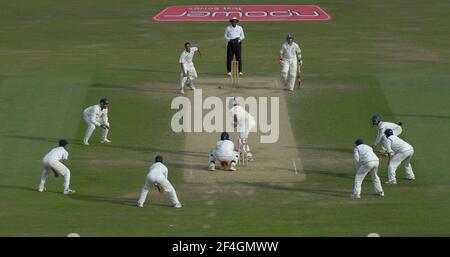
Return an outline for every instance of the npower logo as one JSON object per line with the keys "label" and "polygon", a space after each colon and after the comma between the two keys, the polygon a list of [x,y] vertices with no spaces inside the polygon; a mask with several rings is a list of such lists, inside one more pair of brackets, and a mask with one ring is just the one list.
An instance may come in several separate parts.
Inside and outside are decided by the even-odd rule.
{"label": "npower logo", "polygon": [[242,21],[324,21],[332,18],[322,9],[316,5],[193,5],[191,6],[172,6],[168,7],[153,17],[153,20],[162,22],[169,21],[202,21],[206,22],[217,21],[227,21],[232,17],[237,17]]}

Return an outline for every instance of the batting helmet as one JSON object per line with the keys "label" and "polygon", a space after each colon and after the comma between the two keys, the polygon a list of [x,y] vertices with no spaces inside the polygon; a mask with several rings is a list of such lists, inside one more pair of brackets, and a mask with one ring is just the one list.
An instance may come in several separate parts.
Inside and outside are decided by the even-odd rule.
{"label": "batting helmet", "polygon": [[381,121],[381,116],[377,114],[373,115],[371,118],[372,122],[377,122]]}
{"label": "batting helmet", "polygon": [[109,104],[109,101],[105,98],[101,98],[103,99],[100,99],[99,103],[100,101],[100,104],[107,105]]}
{"label": "batting helmet", "polygon": [[229,140],[229,134],[226,132],[222,132],[220,137],[222,141],[225,140]]}
{"label": "batting helmet", "polygon": [[355,141],[355,145],[358,145],[356,146],[363,144],[364,144],[364,143],[363,139],[358,139]]}
{"label": "batting helmet", "polygon": [[391,129],[386,129],[384,132],[384,133],[386,136],[387,137],[394,135],[393,134],[393,130]]}
{"label": "batting helmet", "polygon": [[163,157],[161,155],[157,155],[155,158],[155,163],[158,162],[163,163]]}
{"label": "batting helmet", "polygon": [[294,39],[294,35],[290,34],[288,34],[286,38],[287,40],[292,39]]}
{"label": "batting helmet", "polygon": [[64,147],[68,144],[70,143],[65,139],[60,139],[58,143],[60,147]]}

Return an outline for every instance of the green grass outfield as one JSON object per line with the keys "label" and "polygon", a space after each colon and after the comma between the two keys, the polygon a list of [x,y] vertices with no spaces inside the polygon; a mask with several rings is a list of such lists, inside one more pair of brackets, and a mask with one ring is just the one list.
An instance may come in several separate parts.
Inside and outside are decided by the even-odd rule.
{"label": "green grass outfield", "polygon": [[[166,198],[157,196],[154,202],[141,209],[133,207],[135,200],[126,196],[138,191],[143,184],[149,163],[157,152],[182,160],[178,152],[184,148],[183,135],[170,132],[170,119],[173,112],[169,107],[173,95],[148,92],[135,86],[159,83],[172,84],[175,90],[178,82],[178,58],[184,42],[188,40],[203,48],[203,57],[195,60],[200,77],[221,77],[224,72],[225,44],[222,36],[226,23],[157,23],[148,19],[168,5],[188,4],[184,1],[53,0],[17,1],[0,0],[0,182],[0,236],[64,236],[73,231],[86,236],[362,236],[372,232],[387,236],[450,236],[450,194],[450,27],[448,23],[449,3],[444,1],[314,1],[333,17],[327,22],[242,23],[245,29],[244,66],[246,76],[278,76],[277,53],[286,33],[294,33],[303,46],[305,90],[288,97],[292,124],[303,162],[307,180],[291,185],[253,184],[254,195],[243,197],[232,193],[235,184],[225,184],[215,197],[215,205],[209,205],[202,199],[206,192],[183,183],[182,168],[169,165],[170,176],[184,205],[182,209],[167,208]],[[399,185],[385,188],[386,198],[373,197],[370,179],[363,184],[363,199],[354,202],[349,198],[353,184],[354,167],[351,161],[354,139],[360,136],[371,142],[376,134],[368,122],[373,113],[379,113],[387,120],[404,122],[404,136],[415,148],[413,167],[418,179],[412,183],[399,178]],[[70,152],[73,188],[79,193],[68,197],[60,194],[62,180],[50,177],[45,195],[35,192],[41,170],[40,159],[62,136],[72,141]],[[105,96],[111,100],[111,146],[95,144],[87,148],[79,144],[86,128],[81,116],[82,109]],[[235,1],[241,4],[292,4],[304,1]],[[383,182],[387,177],[386,161],[382,160],[380,172]],[[96,130],[93,140],[100,138]]]}

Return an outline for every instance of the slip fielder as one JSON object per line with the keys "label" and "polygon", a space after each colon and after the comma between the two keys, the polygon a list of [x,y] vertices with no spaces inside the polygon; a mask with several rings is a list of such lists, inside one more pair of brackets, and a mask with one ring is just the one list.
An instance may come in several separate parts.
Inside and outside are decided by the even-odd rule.
{"label": "slip fielder", "polygon": [[[280,51],[279,59],[279,63],[281,67],[281,75],[283,82],[285,90],[293,91],[297,75],[300,76],[300,68],[303,63],[302,59],[301,50],[298,44],[294,42],[294,37],[292,34],[288,34],[286,39],[287,41],[283,43]],[[302,78],[298,77],[299,81]]]}
{"label": "slip fielder", "polygon": [[196,80],[198,76],[193,62],[193,58],[196,52],[198,52],[201,57],[201,54],[200,49],[196,47],[192,47],[190,42],[186,42],[184,45],[184,49],[181,54],[179,59],[180,67],[180,93],[184,95],[184,90],[185,86],[188,86],[191,90],[195,89],[194,82],[195,78]]}
{"label": "slip fielder", "polygon": [[377,173],[379,165],[379,161],[378,157],[374,153],[372,148],[364,143],[362,139],[357,139],[355,143],[354,153],[354,157],[357,168],[357,171],[355,177],[354,188],[352,196],[353,199],[359,199],[361,192],[361,185],[366,175],[370,173],[372,177],[372,180],[376,194],[380,196],[385,196],[382,188],[380,179]]}
{"label": "slip fielder", "polygon": [[397,184],[396,179],[396,170],[401,163],[403,162],[404,167],[406,175],[406,179],[410,180],[414,180],[415,176],[412,169],[411,163],[411,159],[414,153],[413,147],[405,141],[395,135],[393,129],[386,129],[385,133],[386,139],[386,146],[387,152],[389,156],[388,173],[388,181],[385,183],[393,185]]}
{"label": "slip fielder", "polygon": [[374,150],[379,145],[381,145],[381,149],[380,152],[385,154],[386,150],[385,146],[386,141],[386,137],[384,133],[387,129],[391,129],[393,131],[394,135],[399,136],[402,132],[401,122],[398,123],[386,122],[381,121],[381,116],[377,114],[373,115],[371,119],[372,123],[372,127],[376,128],[377,130],[377,135],[373,145]]}
{"label": "slip fielder", "polygon": [[230,140],[228,132],[222,132],[219,140],[216,145],[215,149],[209,153],[209,166],[207,170],[214,171],[216,166],[216,161],[220,162],[221,166],[230,170],[231,171],[236,171],[236,166],[239,159],[238,152],[234,148],[234,143]]}
{"label": "slip fielder", "polygon": [[163,163],[163,157],[159,155],[155,157],[155,163],[150,166],[148,175],[147,175],[144,187],[142,188],[138,202],[138,207],[142,208],[145,201],[148,193],[152,186],[157,187],[159,192],[165,192],[169,194],[169,198],[171,202],[175,208],[181,208],[182,206],[178,199],[175,189],[169,181],[168,178],[168,171],[167,167]]}
{"label": "slip fielder", "polygon": [[70,183],[70,170],[66,167],[68,160],[68,154],[67,150],[68,144],[68,140],[62,139],[58,141],[59,147],[53,148],[50,152],[46,154],[42,160],[42,162],[44,169],[41,176],[40,183],[38,187],[38,191],[42,192],[46,191],[45,184],[50,171],[54,171],[53,172],[56,178],[60,175],[64,177],[63,192],[65,194],[72,194],[76,192],[69,187]]}
{"label": "slip fielder", "polygon": [[108,143],[112,142],[106,138],[109,132],[110,126],[108,119],[108,107],[109,103],[107,99],[103,97],[100,101],[98,105],[94,105],[87,108],[83,111],[83,116],[84,120],[88,126],[83,142],[84,145],[89,145],[89,140],[92,134],[96,127],[102,127],[102,136],[101,143]]}

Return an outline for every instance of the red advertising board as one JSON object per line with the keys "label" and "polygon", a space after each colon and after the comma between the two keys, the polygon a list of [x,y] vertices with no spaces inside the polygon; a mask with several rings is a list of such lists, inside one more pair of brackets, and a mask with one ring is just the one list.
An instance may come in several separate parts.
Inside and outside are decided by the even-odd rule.
{"label": "red advertising board", "polygon": [[323,9],[316,5],[191,5],[187,6],[169,6],[153,17],[153,20],[161,22],[186,22],[195,21],[200,22],[223,21],[228,21],[230,18],[235,17],[242,21],[321,21],[332,19]]}

